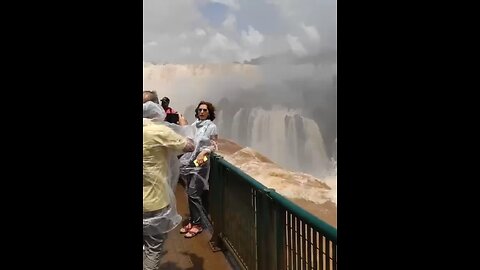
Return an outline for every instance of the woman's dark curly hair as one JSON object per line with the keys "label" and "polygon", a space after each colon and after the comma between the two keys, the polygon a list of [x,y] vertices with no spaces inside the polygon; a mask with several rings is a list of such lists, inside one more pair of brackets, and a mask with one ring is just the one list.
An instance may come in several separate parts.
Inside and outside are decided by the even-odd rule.
{"label": "woman's dark curly hair", "polygon": [[212,103],[204,101],[201,101],[198,105],[195,110],[195,116],[198,120],[198,110],[201,105],[206,105],[209,113],[209,116],[206,118],[212,121],[215,119],[215,108],[212,104]]}

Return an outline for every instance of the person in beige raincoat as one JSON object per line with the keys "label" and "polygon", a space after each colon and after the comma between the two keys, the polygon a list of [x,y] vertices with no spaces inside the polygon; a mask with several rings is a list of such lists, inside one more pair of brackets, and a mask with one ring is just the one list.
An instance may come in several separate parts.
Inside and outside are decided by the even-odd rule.
{"label": "person in beige raincoat", "polygon": [[169,160],[170,156],[183,152],[189,152],[194,150],[193,142],[178,134],[174,130],[160,122],[151,121],[154,119],[164,119],[165,113],[161,107],[153,102],[149,101],[144,104],[143,115],[144,119],[143,130],[143,220],[144,270],[149,270],[158,269],[161,257],[162,248],[166,239],[167,233],[180,224],[182,217],[177,213],[175,197],[172,188],[169,170],[179,170],[179,167],[171,168]]}

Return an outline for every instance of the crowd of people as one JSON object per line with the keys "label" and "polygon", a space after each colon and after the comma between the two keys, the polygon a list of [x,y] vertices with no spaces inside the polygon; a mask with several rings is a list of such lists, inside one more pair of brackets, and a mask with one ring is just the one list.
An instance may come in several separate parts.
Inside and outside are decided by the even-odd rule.
{"label": "crowd of people", "polygon": [[206,202],[203,195],[209,190],[209,163],[211,153],[217,150],[218,131],[216,126],[213,122],[215,118],[215,108],[210,102],[200,101],[194,112],[196,121],[190,125],[184,117],[169,106],[170,100],[167,96],[159,100],[156,91],[143,91],[143,234],[144,256],[144,270],[158,269],[164,244],[167,234],[181,224],[183,218],[177,213],[175,191],[179,179],[184,182],[187,195],[190,215],[187,225],[180,228],[179,232],[186,238],[194,237],[203,231],[207,223]]}

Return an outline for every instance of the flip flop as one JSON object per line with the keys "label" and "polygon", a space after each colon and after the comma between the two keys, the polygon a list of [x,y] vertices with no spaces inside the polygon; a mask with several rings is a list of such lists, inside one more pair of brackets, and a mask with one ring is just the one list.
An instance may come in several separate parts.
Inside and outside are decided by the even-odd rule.
{"label": "flip flop", "polygon": [[[183,236],[186,238],[192,238],[201,233],[204,230],[200,227],[198,226],[194,226]],[[195,229],[196,231],[193,230]]]}
{"label": "flip flop", "polygon": [[192,229],[192,224],[190,223],[188,223],[188,224],[180,229],[180,234],[184,234],[190,232],[188,231]]}

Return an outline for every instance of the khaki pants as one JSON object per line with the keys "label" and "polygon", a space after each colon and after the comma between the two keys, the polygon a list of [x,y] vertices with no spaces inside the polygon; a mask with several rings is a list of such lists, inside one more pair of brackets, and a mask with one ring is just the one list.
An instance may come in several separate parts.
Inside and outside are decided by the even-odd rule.
{"label": "khaki pants", "polygon": [[143,243],[145,247],[144,253],[143,266],[143,270],[156,270],[159,268],[160,260],[161,260],[164,243],[168,235],[166,234],[153,235],[155,236],[147,235],[143,235]]}

